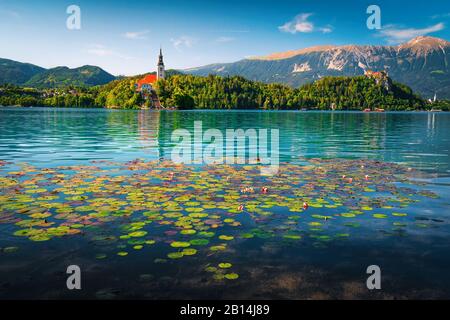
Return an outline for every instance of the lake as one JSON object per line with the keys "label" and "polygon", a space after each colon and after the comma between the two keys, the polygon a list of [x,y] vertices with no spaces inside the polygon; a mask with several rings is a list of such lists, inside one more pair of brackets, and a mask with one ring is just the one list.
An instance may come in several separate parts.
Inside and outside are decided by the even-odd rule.
{"label": "lake", "polygon": [[[161,299],[309,299],[450,298],[450,210],[450,113],[405,112],[393,113],[269,111],[146,111],[1,107],[0,113],[0,299],[112,299],[116,298]],[[201,122],[204,129],[279,129],[279,172],[272,176],[260,175],[261,164],[229,165],[173,164],[170,155],[175,145],[170,136],[177,129],[193,130],[195,120]],[[82,290],[67,290],[68,265],[79,265],[82,276]],[[381,268],[381,290],[368,290],[366,268],[375,264]]]}

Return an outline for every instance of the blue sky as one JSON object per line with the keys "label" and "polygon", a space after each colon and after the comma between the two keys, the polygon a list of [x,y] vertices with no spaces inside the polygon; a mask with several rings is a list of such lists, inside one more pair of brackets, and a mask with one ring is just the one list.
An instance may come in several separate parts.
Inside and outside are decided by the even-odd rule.
{"label": "blue sky", "polygon": [[[430,35],[450,40],[450,2],[440,0],[416,1],[376,1],[354,0],[331,1],[321,0],[269,1],[201,0],[97,1],[73,0],[69,1],[43,0],[0,0],[0,57],[33,63],[45,67],[65,66],[76,67],[87,64],[100,66],[110,73],[129,75],[154,71],[160,44],[164,52],[166,68],[187,68],[218,62],[231,62],[250,56],[261,55],[319,45],[332,44],[393,44],[406,41],[417,35]],[[366,26],[367,15],[366,10],[370,4],[377,4],[381,10],[382,30],[369,30]],[[70,30],[66,28],[67,7],[74,4],[81,8],[81,30]]]}

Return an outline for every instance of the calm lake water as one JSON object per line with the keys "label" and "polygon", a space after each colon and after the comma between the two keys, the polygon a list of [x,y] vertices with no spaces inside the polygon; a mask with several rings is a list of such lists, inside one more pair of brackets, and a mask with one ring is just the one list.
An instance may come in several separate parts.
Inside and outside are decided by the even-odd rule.
{"label": "calm lake water", "polygon": [[[92,109],[12,108],[0,107],[0,298],[90,298],[169,298],[262,298],[266,299],[401,298],[450,298],[450,203],[450,113],[272,112],[244,111],[133,111]],[[194,121],[202,121],[203,129],[278,129],[280,137],[280,170],[278,175],[267,177],[259,175],[258,165],[248,166],[177,166],[170,162],[172,147],[171,135],[174,129],[193,129]],[[77,264],[82,270],[82,291],[66,289],[66,267]],[[366,267],[377,264],[382,270],[382,289],[370,291],[366,286]]]}

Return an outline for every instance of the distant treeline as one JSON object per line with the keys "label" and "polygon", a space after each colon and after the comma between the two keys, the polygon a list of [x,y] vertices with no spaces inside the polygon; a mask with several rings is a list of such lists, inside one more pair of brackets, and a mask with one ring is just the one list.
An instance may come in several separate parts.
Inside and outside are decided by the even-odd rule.
{"label": "distant treeline", "polygon": [[36,106],[59,107],[72,107],[101,108],[106,107],[111,108],[134,109],[140,109],[145,103],[144,99],[135,89],[134,85],[135,81],[130,79],[124,79],[122,80],[115,80],[103,86],[87,87],[73,87],[49,89],[26,88],[10,85],[0,86],[0,105],[7,106]]}
{"label": "distant treeline", "polygon": [[[159,80],[156,84],[157,93],[163,105],[167,107],[177,107],[181,109],[277,109],[292,110],[305,108],[326,110],[333,106],[338,110],[362,110],[368,108],[382,108],[388,110],[403,110],[438,109],[449,110],[450,101],[439,101],[433,104],[429,104],[413,93],[409,87],[389,80],[388,88],[382,83],[377,83],[374,79],[363,76],[351,77],[325,77],[313,83],[305,85],[299,88],[293,88],[279,84],[267,84],[248,80],[238,76],[229,77],[211,76],[204,77],[188,75],[174,74],[163,80]],[[132,77],[113,81],[105,85],[87,88],[69,87],[65,88],[45,89],[26,88],[10,85],[0,86],[0,105],[42,106],[63,107],[100,107],[130,109],[140,109],[148,104],[135,89],[135,84],[139,77]]]}
{"label": "distant treeline", "polygon": [[350,77],[325,77],[311,84],[307,84],[296,89],[280,84],[267,84],[248,80],[239,76],[229,77],[212,76],[203,77],[188,75],[175,75],[158,83],[158,94],[164,105],[178,105],[180,101],[190,103],[184,107],[203,109],[299,109],[303,108],[312,109],[329,109],[333,104],[337,110],[359,110],[367,108],[383,108],[389,110],[408,110],[423,109],[427,106],[422,99],[413,93],[411,89],[404,85],[390,81],[389,91],[382,84],[378,84],[375,80],[364,76]]}

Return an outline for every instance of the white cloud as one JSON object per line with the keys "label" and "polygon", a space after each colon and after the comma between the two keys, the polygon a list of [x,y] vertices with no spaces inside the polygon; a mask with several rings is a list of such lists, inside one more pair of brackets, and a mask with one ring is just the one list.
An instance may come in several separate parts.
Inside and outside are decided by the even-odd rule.
{"label": "white cloud", "polygon": [[280,31],[284,32],[288,32],[294,34],[298,32],[304,33],[308,33],[313,31],[314,29],[314,24],[308,21],[308,18],[313,14],[311,13],[302,13],[297,15],[294,19],[288,22],[287,22],[283,25],[278,27]]}
{"label": "white cloud", "polygon": [[95,55],[99,57],[116,57],[121,59],[128,60],[129,60],[134,58],[119,53],[104,46],[100,44],[94,44],[86,51],[90,54]]}
{"label": "white cloud", "polygon": [[331,25],[327,25],[322,27],[316,27],[309,19],[314,13],[300,13],[291,20],[280,26],[277,28],[281,31],[293,34],[300,33],[309,33],[317,31],[324,33],[330,33],[333,31],[333,27]]}
{"label": "white cloud", "polygon": [[196,41],[196,40],[190,37],[186,36],[182,36],[180,37],[175,39],[173,38],[170,40],[175,48],[176,49],[180,51],[183,47],[188,48],[192,47],[192,46]]}
{"label": "white cloud", "polygon": [[395,44],[407,41],[418,36],[422,36],[431,33],[439,31],[444,29],[445,25],[442,23],[437,23],[437,24],[424,28],[420,29],[414,28],[402,28],[395,25],[387,25],[381,29],[379,35],[386,38],[389,43]]}
{"label": "white cloud", "polygon": [[235,39],[234,37],[230,37],[222,36],[223,37],[218,37],[215,41],[220,43],[224,43],[234,41]]}
{"label": "white cloud", "polygon": [[124,33],[123,36],[128,39],[136,40],[147,39],[147,37],[146,35],[151,31],[147,30],[142,30],[144,31],[128,32]]}
{"label": "white cloud", "polygon": [[334,29],[330,26],[328,26],[324,27],[318,28],[319,31],[325,34],[327,33],[331,33],[333,30]]}

